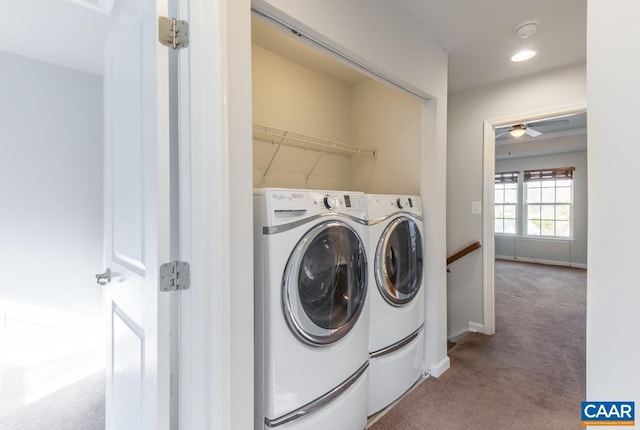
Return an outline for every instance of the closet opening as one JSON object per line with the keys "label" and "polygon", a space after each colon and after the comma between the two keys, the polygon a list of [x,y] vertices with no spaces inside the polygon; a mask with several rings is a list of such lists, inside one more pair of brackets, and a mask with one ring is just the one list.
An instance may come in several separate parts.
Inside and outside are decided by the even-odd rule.
{"label": "closet opening", "polygon": [[319,47],[317,41],[313,41],[254,11],[252,18],[253,163],[253,188],[274,187],[333,190],[347,190],[378,193],[420,194],[420,167],[421,111],[424,100],[407,88],[402,89],[378,73],[367,71],[335,52]]}

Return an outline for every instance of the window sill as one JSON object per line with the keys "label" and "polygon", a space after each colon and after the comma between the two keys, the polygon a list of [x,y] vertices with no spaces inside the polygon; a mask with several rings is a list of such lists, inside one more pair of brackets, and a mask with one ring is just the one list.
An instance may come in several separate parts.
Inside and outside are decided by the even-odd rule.
{"label": "window sill", "polygon": [[542,241],[549,242],[570,243],[574,243],[577,241],[573,238],[562,238],[558,237],[538,236],[522,236],[516,235],[498,234],[494,234],[495,238],[504,239],[515,239],[527,241]]}

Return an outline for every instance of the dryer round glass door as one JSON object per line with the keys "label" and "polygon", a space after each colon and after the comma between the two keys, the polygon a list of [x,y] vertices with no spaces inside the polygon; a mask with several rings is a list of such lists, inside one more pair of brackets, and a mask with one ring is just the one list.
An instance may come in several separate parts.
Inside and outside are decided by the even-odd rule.
{"label": "dryer round glass door", "polygon": [[364,306],[367,289],[367,265],[365,248],[358,234],[348,225],[339,221],[329,221],[316,226],[306,233],[296,246],[287,263],[283,278],[282,298],[285,317],[290,328],[296,336],[307,343],[318,345],[325,345],[335,342],[347,334],[356,322]]}
{"label": "dryer round glass door", "polygon": [[410,302],[417,294],[421,286],[423,269],[422,239],[420,231],[416,223],[411,218],[401,217],[391,222],[384,231],[380,239],[376,250],[374,271],[377,286],[384,299],[392,305],[399,306]]}

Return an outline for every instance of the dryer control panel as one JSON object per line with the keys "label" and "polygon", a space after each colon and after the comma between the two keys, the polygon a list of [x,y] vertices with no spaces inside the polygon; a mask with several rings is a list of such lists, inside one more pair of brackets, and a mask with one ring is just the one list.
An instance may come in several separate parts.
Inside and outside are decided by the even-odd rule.
{"label": "dryer control panel", "polygon": [[422,216],[422,202],[420,196],[412,195],[390,195],[371,194],[366,195],[368,203],[368,213],[370,221],[396,214],[401,212],[410,213],[418,216]]}
{"label": "dryer control panel", "polygon": [[396,199],[396,205],[398,209],[409,209],[414,208],[414,201],[416,201],[417,200],[415,196],[401,196]]}

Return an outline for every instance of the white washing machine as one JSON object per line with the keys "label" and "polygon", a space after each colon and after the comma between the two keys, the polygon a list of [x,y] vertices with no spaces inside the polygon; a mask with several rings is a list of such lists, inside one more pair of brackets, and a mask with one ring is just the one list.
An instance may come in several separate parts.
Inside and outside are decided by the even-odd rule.
{"label": "white washing machine", "polygon": [[422,376],[424,332],[423,241],[423,226],[421,200],[419,196],[393,195],[367,195],[369,222],[369,256],[370,260],[369,277],[370,323],[369,346],[370,353],[368,414],[373,415],[392,403],[413,386]]}
{"label": "white washing machine", "polygon": [[366,197],[363,193],[280,189],[254,190],[255,303],[255,429],[302,430],[363,430],[367,420],[368,354],[368,286]]}

